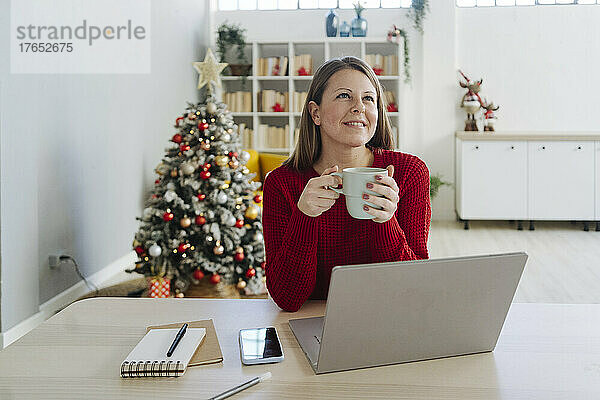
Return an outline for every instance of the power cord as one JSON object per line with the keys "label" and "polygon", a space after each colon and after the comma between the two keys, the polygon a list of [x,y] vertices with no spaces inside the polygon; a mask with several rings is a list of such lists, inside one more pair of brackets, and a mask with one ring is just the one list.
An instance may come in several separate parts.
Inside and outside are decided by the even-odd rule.
{"label": "power cord", "polygon": [[61,263],[65,261],[70,261],[74,264],[75,268],[76,271],[79,276],[86,284],[89,289],[95,291],[95,294],[98,294],[99,290],[97,286],[91,282],[86,279],[81,272],[78,265],[76,261],[72,256],[67,255],[63,255],[59,258],[61,262]]}

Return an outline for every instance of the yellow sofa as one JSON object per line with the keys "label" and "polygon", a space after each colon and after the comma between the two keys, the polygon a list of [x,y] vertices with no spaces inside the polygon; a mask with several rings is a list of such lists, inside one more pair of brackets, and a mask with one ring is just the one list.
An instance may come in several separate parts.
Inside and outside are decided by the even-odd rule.
{"label": "yellow sofa", "polygon": [[288,158],[288,155],[269,153],[260,153],[252,149],[245,149],[250,154],[250,158],[246,165],[250,172],[258,174],[252,180],[263,182],[267,173],[281,165],[282,162]]}
{"label": "yellow sofa", "polygon": [[[288,158],[288,155],[269,153],[260,153],[252,149],[245,149],[250,154],[250,158],[246,164],[251,173],[256,173],[256,175],[253,179],[253,181],[258,181],[264,183],[264,179],[267,173],[281,165],[282,162]],[[262,187],[254,193],[262,195]],[[262,209],[263,204],[261,201],[259,205]]]}

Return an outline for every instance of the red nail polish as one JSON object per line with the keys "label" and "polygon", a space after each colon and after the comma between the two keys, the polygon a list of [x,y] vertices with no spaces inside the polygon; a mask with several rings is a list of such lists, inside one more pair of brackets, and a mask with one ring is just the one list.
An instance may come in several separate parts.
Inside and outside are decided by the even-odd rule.
{"label": "red nail polish", "polygon": [[369,210],[369,207],[365,205],[363,208],[366,212],[367,211]]}
{"label": "red nail polish", "polygon": [[369,184],[368,182],[366,186],[368,186],[366,187],[370,189],[373,188],[373,183],[369,182]]}
{"label": "red nail polish", "polygon": [[382,178],[382,176],[378,175],[375,176],[376,180],[381,180]]}
{"label": "red nail polish", "polygon": [[363,194],[363,199],[368,199],[369,197],[369,195],[367,194]]}

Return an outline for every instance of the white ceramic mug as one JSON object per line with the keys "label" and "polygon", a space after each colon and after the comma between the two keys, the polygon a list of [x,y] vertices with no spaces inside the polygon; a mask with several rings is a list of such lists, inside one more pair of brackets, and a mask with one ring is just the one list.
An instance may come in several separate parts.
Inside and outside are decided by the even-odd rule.
{"label": "white ceramic mug", "polygon": [[341,189],[329,186],[328,188],[346,196],[346,204],[349,214],[353,217],[359,219],[374,219],[376,217],[366,212],[363,208],[364,204],[379,210],[383,209],[361,198],[364,192],[370,196],[385,197],[366,188],[367,182],[371,182],[376,183],[375,175],[388,175],[388,169],[368,167],[357,167],[355,168],[346,168],[341,172],[336,172],[329,174],[341,177],[343,182]]}

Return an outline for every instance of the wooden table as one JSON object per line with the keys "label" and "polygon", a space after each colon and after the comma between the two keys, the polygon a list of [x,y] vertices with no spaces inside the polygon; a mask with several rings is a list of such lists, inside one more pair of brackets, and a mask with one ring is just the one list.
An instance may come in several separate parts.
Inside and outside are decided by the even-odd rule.
{"label": "wooden table", "polygon": [[[287,319],[323,315],[325,302],[309,302],[297,313],[282,312],[269,300],[95,298],[76,302],[0,352],[0,398],[111,399],[181,398],[200,399],[209,397],[267,371],[272,371],[272,379],[238,394],[234,399],[289,399],[293,398],[346,399],[545,399],[600,399],[600,305],[513,304],[495,352],[320,375],[314,374],[287,324]],[[180,378],[120,379],[119,374],[120,363],[143,335],[147,325],[200,319],[213,318],[224,356],[223,363],[191,368]],[[275,325],[280,335],[286,359],[280,364],[241,366],[237,337],[239,328]]]}

